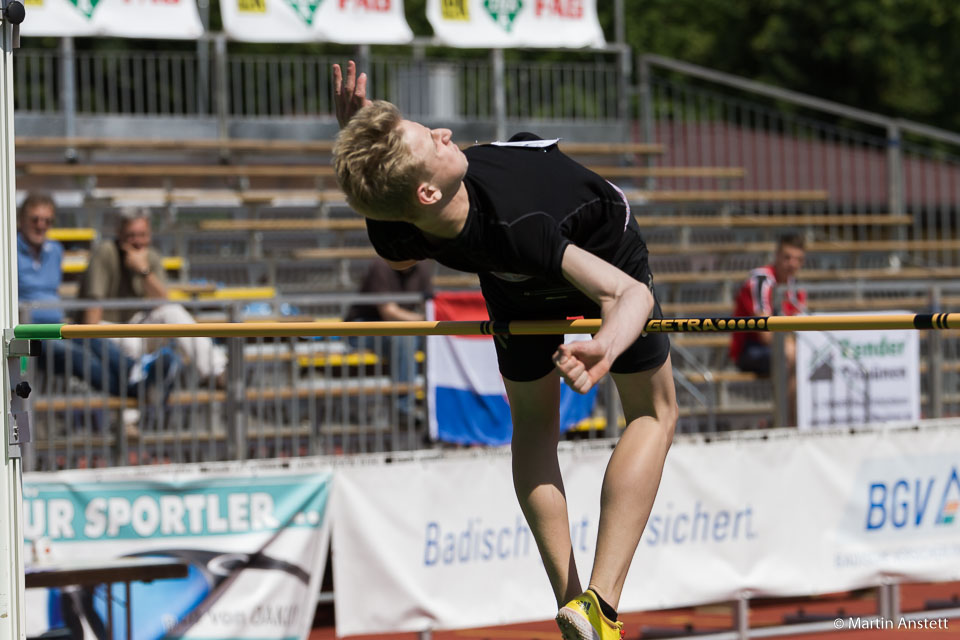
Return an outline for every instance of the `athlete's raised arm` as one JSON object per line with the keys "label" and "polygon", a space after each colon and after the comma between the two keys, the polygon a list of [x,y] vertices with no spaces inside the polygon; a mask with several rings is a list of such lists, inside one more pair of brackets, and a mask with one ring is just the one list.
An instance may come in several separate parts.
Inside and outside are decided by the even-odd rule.
{"label": "athlete's raised arm", "polygon": [[569,386],[580,393],[585,393],[607,373],[614,360],[639,337],[654,306],[654,298],[648,287],[607,262],[570,243],[564,251],[561,266],[564,277],[601,306],[602,327],[592,340],[561,345],[554,355],[554,364]]}
{"label": "athlete's raised arm", "polygon": [[357,74],[355,61],[351,60],[347,63],[346,77],[344,78],[339,64],[333,64],[332,68],[333,74],[333,83],[335,110],[339,125],[342,129],[353,115],[362,108],[372,102],[366,96],[367,77],[365,73]]}

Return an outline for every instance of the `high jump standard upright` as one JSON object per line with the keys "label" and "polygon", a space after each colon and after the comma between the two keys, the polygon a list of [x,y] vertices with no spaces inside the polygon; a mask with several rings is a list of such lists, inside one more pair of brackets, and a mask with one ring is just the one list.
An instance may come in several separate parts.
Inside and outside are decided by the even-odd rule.
{"label": "high jump standard upright", "polygon": [[0,419],[2,423],[0,490],[0,620],[0,640],[23,640],[25,636],[24,615],[24,586],[21,470],[18,447],[12,445],[14,426],[12,412],[12,374],[7,365],[8,355],[7,347],[18,319],[16,232],[15,212],[16,202],[14,170],[13,51],[18,28],[13,23],[23,20],[23,6],[10,0],[1,0],[4,18],[0,24],[0,119],[0,328],[2,332],[3,362],[0,368]]}

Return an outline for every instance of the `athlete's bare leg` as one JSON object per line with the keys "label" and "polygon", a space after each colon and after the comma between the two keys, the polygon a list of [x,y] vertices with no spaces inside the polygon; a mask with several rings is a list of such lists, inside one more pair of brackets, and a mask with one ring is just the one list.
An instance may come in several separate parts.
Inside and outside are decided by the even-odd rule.
{"label": "athlete's bare leg", "polygon": [[559,607],[580,594],[582,590],[575,563],[570,536],[568,512],[558,459],[560,379],[554,371],[539,380],[527,382],[504,381],[509,399],[513,421],[512,458],[514,485],[520,505],[536,541]]}
{"label": "athlete's bare leg", "polygon": [[670,358],[658,369],[632,374],[612,374],[618,388],[627,426],[610,459],[604,477],[601,494],[601,510],[596,552],[589,586],[612,607],[617,608],[626,576],[651,510],[658,488],[666,455],[672,441],[678,413]]}

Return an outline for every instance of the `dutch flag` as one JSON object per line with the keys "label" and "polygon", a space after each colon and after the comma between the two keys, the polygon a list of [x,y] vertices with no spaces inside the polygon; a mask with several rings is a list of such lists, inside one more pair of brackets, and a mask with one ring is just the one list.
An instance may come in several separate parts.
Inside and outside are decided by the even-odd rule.
{"label": "dutch flag", "polygon": [[[427,380],[430,414],[430,435],[435,440],[461,444],[504,445],[510,442],[512,431],[511,417],[499,368],[492,336],[428,336]],[[483,298],[479,292],[439,292],[428,306],[428,319],[441,321],[489,320]],[[596,387],[586,395],[577,394],[564,384],[561,389],[560,423],[562,432],[591,415],[596,395]],[[567,341],[590,338],[578,335],[566,337]]]}

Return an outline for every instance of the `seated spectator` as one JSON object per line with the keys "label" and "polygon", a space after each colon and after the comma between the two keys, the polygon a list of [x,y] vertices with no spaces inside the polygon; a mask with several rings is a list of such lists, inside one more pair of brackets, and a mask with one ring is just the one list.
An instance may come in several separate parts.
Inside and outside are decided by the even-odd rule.
{"label": "seated spectator", "polygon": [[[18,212],[17,222],[18,278],[18,297],[21,302],[56,302],[60,300],[59,288],[62,281],[62,262],[64,250],[60,243],[46,238],[55,218],[55,206],[51,196],[41,193],[32,193],[27,195]],[[28,318],[21,320],[32,323],[62,323],[64,315],[61,308],[42,308],[32,310]]]}
{"label": "seated spectator", "polygon": [[[151,353],[146,362],[138,363],[127,357],[114,345],[107,341],[93,339],[89,340],[41,340],[41,356],[38,361],[39,371],[62,375],[67,373],[84,380],[94,389],[118,396],[124,394],[132,397],[138,395],[140,383],[150,382],[161,372],[165,380],[177,367],[176,357],[171,354],[159,359],[164,362],[161,369],[152,365],[159,357]],[[46,236],[55,219],[55,205],[50,196],[42,193],[30,193],[19,208],[17,219],[18,281],[18,297],[21,302],[60,302],[59,288],[62,280],[63,247]],[[25,322],[58,324],[65,322],[62,308],[48,308],[31,309]]]}
{"label": "seated spectator", "polygon": [[[803,238],[797,234],[786,234],[779,239],[773,263],[753,270],[741,287],[735,302],[734,316],[740,317],[782,315],[791,316],[803,313],[806,305],[806,292],[795,285],[795,279],[803,265],[805,256],[805,246]],[[733,334],[729,352],[730,358],[739,370],[752,372],[764,377],[769,376],[771,368],[771,349],[773,334],[769,332],[738,332]],[[788,391],[792,416],[795,403],[796,380],[795,375],[795,363],[796,347],[793,335],[787,335],[784,345],[784,361],[788,378]],[[774,309],[773,290],[776,285],[784,285],[788,287],[779,309]]]}
{"label": "seated spectator", "polygon": [[[161,255],[151,245],[150,211],[138,208],[121,211],[115,240],[101,242],[92,252],[87,270],[80,289],[80,297],[88,300],[137,299],[164,301],[167,297],[167,286]],[[196,321],[182,305],[159,302],[149,310],[87,308],[82,320],[87,324],[106,323],[188,324]],[[227,361],[225,349],[214,344],[210,337],[176,338],[177,347],[203,377],[216,377],[218,385],[223,385]],[[114,340],[128,356],[133,357],[154,349],[162,342],[157,339],[124,338]]]}
{"label": "seated spectator", "polygon": [[[431,262],[421,261],[405,269],[395,270],[383,259],[378,257],[371,261],[358,292],[366,294],[418,293],[427,298],[433,298],[433,285],[434,267]],[[346,321],[421,321],[425,319],[424,314],[414,310],[415,305],[401,305],[391,301],[377,304],[360,304],[352,306],[347,313]]]}
{"label": "seated spectator", "polygon": [[[373,294],[418,293],[429,299],[433,296],[433,286],[434,266],[432,262],[420,261],[407,268],[398,270],[393,268],[382,258],[377,257],[371,261],[358,293]],[[381,354],[390,359],[390,370],[393,381],[397,383],[408,383],[413,379],[415,372],[415,353],[424,346],[423,336],[380,336]],[[426,317],[415,309],[415,305],[403,304],[389,301],[376,304],[359,304],[351,307],[346,316],[345,321],[422,321]],[[400,396],[398,408],[402,419],[411,411],[413,393]],[[350,338],[350,342],[354,347],[370,349],[376,344],[377,339],[370,337]]]}

